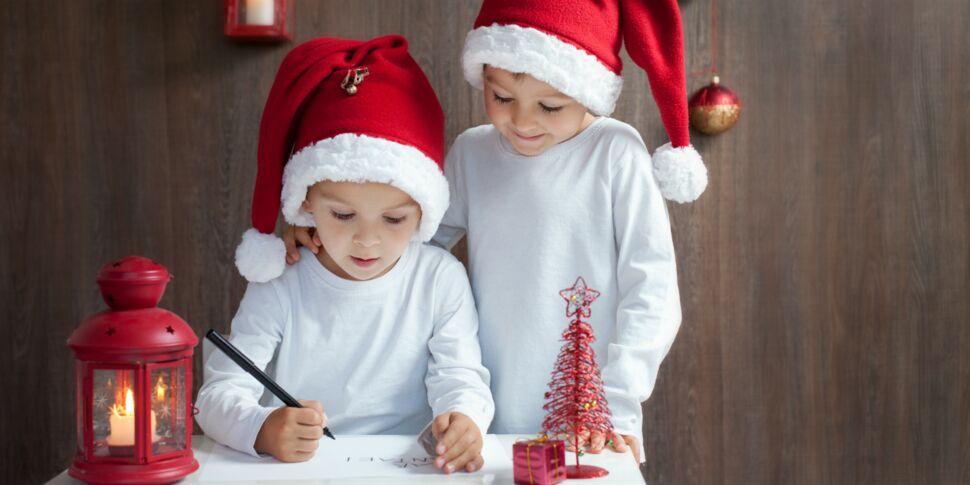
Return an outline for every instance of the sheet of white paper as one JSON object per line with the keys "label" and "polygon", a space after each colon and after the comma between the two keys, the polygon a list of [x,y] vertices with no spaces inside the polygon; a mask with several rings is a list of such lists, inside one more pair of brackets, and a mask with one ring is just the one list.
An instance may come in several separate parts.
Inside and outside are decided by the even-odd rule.
{"label": "sheet of white paper", "polygon": [[[335,440],[323,438],[313,459],[300,463],[283,463],[271,457],[254,457],[219,444],[214,445],[212,451],[199,476],[199,481],[233,481],[308,480],[328,478],[381,478],[443,473],[433,465],[433,458],[428,456],[414,436],[384,435],[341,435]],[[506,455],[498,438],[493,435],[485,435],[482,453],[485,463],[483,470],[468,475],[492,475],[512,468],[511,458]]]}

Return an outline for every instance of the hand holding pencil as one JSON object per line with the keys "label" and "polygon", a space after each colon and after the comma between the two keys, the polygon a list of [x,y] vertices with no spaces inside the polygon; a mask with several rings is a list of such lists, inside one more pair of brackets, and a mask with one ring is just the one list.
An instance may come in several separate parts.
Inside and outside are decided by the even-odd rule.
{"label": "hand holding pencil", "polygon": [[326,423],[326,418],[320,401],[300,400],[301,408],[285,406],[276,409],[265,420],[257,436],[254,446],[255,450],[260,453],[267,453],[284,462],[299,462],[306,461],[312,458],[319,445],[319,441],[323,434],[323,427]]}
{"label": "hand holding pencil", "polygon": [[305,461],[311,458],[318,445],[318,441],[323,435],[336,439],[327,427],[326,416],[321,403],[317,401],[298,401],[283,389],[264,372],[255,366],[252,361],[215,330],[210,329],[205,337],[244,370],[255,378],[286,405],[274,411],[264,421],[253,448],[258,452],[269,453],[282,461]]}

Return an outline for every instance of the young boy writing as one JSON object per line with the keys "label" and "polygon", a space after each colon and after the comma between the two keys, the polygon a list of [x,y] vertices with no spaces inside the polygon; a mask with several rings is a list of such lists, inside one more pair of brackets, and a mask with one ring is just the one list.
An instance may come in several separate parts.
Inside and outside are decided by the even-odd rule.
{"label": "young boy writing", "polygon": [[[443,115],[434,92],[399,35],[363,42],[321,37],[296,47],[284,60],[267,101],[260,129],[257,178],[253,204],[253,228],[245,233],[236,258],[241,273],[251,281],[232,324],[231,341],[259,367],[275,362],[275,380],[292,394],[306,399],[304,409],[259,404],[262,386],[222,354],[213,354],[206,363],[206,378],[197,398],[198,422],[210,437],[249,454],[268,453],[283,461],[305,461],[314,455],[324,424],[338,434],[418,434],[429,422],[439,442],[436,464],[447,472],[480,469],[482,438],[495,410],[488,388],[489,372],[481,365],[477,318],[467,279],[462,266],[447,252],[421,243],[433,235],[448,204],[449,194],[442,170]],[[288,223],[316,228],[317,254],[306,253],[299,263],[284,270],[284,243],[272,235],[282,199],[282,211]]]}
{"label": "young boy writing", "polygon": [[[581,276],[601,293],[592,323],[597,339],[593,347],[599,359],[615,432],[612,436],[580,433],[583,445],[594,454],[606,447],[622,452],[629,450],[642,462],[642,403],[651,395],[661,363],[672,344],[682,320],[674,250],[664,197],[681,203],[696,199],[707,185],[707,172],[697,152],[690,145],[680,15],[676,1],[485,0],[473,29],[467,36],[462,59],[465,78],[482,92],[490,124],[469,129],[456,139],[445,163],[452,194],[451,205],[442,223],[467,229],[470,280],[479,313],[483,362],[491,372],[496,411],[491,431],[498,433],[535,433],[541,428],[545,387],[561,344],[558,340],[565,324],[558,292]],[[632,59],[646,70],[671,143],[659,148],[651,158],[639,134],[629,125],[607,117],[613,110],[622,86],[619,46],[624,43]],[[309,234],[299,230],[287,237],[309,244]],[[293,249],[287,259],[298,259]]]}

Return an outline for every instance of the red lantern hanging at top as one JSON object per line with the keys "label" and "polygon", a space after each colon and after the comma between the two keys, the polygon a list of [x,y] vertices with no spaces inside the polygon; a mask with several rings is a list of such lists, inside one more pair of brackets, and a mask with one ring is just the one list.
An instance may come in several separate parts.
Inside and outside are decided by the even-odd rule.
{"label": "red lantern hanging at top", "polygon": [[173,313],[156,307],[171,276],[165,267],[146,258],[130,256],[106,265],[100,270],[97,280],[103,297],[110,308],[85,319],[67,340],[76,357],[76,455],[68,475],[86,482],[104,484],[149,484],[172,483],[196,470],[199,466],[192,453],[192,355],[198,339],[189,325]]}
{"label": "red lantern hanging at top", "polygon": [[731,128],[739,119],[742,105],[737,95],[729,89],[720,85],[717,66],[717,43],[716,0],[710,0],[711,46],[711,52],[712,64],[710,72],[712,76],[711,83],[695,92],[691,97],[688,104],[690,125],[695,129],[707,135],[714,135],[719,134]]}
{"label": "red lantern hanging at top", "polygon": [[292,40],[292,34],[287,29],[288,0],[225,0],[225,35],[235,40],[265,42],[283,42]]}

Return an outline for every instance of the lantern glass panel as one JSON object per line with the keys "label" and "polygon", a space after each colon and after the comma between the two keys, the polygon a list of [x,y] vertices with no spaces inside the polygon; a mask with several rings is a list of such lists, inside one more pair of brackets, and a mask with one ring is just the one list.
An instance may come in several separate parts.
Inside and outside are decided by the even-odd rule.
{"label": "lantern glass panel", "polygon": [[135,397],[138,391],[134,369],[93,369],[92,421],[94,444],[94,456],[131,457],[135,455],[135,439],[136,435],[135,416]]}
{"label": "lantern glass panel", "polygon": [[84,425],[86,421],[84,410],[83,381],[84,373],[82,369],[83,365],[77,365],[75,371],[75,376],[76,380],[75,387],[76,417],[76,437],[77,453],[83,453],[84,448]]}
{"label": "lantern glass panel", "polygon": [[153,442],[152,453],[158,455],[184,450],[186,446],[186,411],[185,380],[185,370],[182,365],[170,367],[155,368],[150,373],[152,411],[157,423],[156,429],[157,441]]}
{"label": "lantern glass panel", "polygon": [[236,20],[238,25],[250,25],[271,26],[275,25],[276,10],[277,6],[275,0],[240,0]]}

